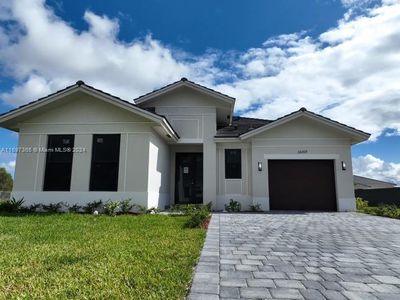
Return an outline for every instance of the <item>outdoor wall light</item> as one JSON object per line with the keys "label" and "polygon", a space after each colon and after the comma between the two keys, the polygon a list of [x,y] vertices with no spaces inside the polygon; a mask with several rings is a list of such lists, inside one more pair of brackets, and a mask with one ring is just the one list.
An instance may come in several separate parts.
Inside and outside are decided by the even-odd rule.
{"label": "outdoor wall light", "polygon": [[341,163],[342,165],[342,169],[343,171],[346,170],[346,164],[343,160]]}
{"label": "outdoor wall light", "polygon": [[258,162],[258,171],[262,171],[262,162]]}

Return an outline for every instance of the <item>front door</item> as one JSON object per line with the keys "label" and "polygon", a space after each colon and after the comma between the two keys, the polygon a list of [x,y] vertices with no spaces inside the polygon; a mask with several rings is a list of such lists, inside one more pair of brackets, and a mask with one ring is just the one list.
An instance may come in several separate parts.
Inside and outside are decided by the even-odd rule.
{"label": "front door", "polygon": [[175,183],[175,204],[194,204],[203,203],[203,153],[176,153]]}

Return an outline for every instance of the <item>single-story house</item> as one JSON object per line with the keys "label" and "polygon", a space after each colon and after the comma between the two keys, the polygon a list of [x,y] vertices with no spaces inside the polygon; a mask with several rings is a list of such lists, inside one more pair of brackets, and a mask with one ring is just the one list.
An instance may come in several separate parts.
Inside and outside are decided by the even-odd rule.
{"label": "single-story house", "polygon": [[355,190],[362,189],[378,189],[389,188],[393,188],[397,185],[395,183],[383,181],[356,175],[354,175],[354,188]]}
{"label": "single-story house", "polygon": [[196,203],[212,203],[214,209],[219,210],[232,199],[241,203],[244,211],[251,205],[260,204],[263,210],[354,211],[355,205],[351,153],[351,146],[367,140],[370,135],[302,108],[275,120],[253,119],[233,115],[236,99],[183,78],[178,81],[135,99],[132,103],[90,86],[81,81],[55,93],[10,111],[0,116],[0,126],[19,133],[19,140],[13,196],[17,198],[24,197],[26,204],[62,202],[81,205],[94,200],[118,200],[130,198],[136,203],[148,207],[164,208],[175,204]]}

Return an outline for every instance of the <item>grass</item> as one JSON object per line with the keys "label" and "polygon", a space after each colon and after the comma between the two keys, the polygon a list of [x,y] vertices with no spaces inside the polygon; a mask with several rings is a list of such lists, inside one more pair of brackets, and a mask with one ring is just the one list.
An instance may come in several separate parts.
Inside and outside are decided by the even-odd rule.
{"label": "grass", "polygon": [[388,218],[400,219],[400,207],[399,207],[395,205],[381,204],[377,206],[369,206],[368,201],[366,201],[361,198],[357,198],[356,201],[357,211],[359,212],[377,216],[390,217]]}
{"label": "grass", "polygon": [[72,214],[0,216],[0,298],[28,299],[182,299],[185,295],[192,273],[192,269],[199,255],[206,231],[202,229],[185,229],[183,225],[189,218],[154,215],[112,217]]}

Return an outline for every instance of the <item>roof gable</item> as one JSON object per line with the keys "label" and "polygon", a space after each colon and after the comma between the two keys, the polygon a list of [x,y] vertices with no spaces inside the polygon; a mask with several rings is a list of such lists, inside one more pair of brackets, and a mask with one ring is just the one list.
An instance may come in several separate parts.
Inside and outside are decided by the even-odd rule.
{"label": "roof gable", "polygon": [[183,86],[185,86],[211,96],[217,99],[228,103],[234,105],[236,99],[232,97],[217,91],[196,83],[185,78],[183,78],[180,80],[160,88],[149,93],[141,96],[135,99],[134,100],[135,104],[140,104],[144,102],[148,101],[156,97],[172,91]]}
{"label": "roof gable", "polygon": [[301,108],[300,110],[287,115],[277,119],[276,120],[258,128],[245,133],[240,135],[240,139],[244,140],[255,136],[261,133],[283,125],[289,122],[297,119],[302,117],[313,121],[320,124],[327,126],[327,127],[342,133],[350,138],[353,144],[361,142],[366,140],[369,138],[370,134],[330,119],[306,110],[305,108]]}
{"label": "roof gable", "polygon": [[178,140],[179,137],[165,118],[149,111],[148,111],[120,98],[104,92],[91,86],[87,85],[82,81],[79,81],[75,84],[67,87],[54,93],[19,107],[1,115],[0,116],[0,125],[11,130],[18,130],[17,125],[19,119],[29,114],[33,114],[34,115],[42,110],[46,110],[46,108],[54,107],[63,102],[67,97],[77,93],[83,93],[92,96],[97,99],[133,113],[148,120],[156,123],[163,127],[167,134],[171,136],[173,140]]}

